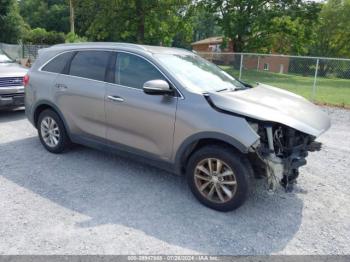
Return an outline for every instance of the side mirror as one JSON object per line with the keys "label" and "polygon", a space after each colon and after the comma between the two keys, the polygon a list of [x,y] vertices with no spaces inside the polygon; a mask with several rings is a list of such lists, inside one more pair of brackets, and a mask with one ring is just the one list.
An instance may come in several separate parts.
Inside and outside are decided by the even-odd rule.
{"label": "side mirror", "polygon": [[145,82],[143,86],[143,90],[146,94],[153,95],[162,95],[169,94],[173,92],[169,85],[166,81],[162,80],[152,80]]}

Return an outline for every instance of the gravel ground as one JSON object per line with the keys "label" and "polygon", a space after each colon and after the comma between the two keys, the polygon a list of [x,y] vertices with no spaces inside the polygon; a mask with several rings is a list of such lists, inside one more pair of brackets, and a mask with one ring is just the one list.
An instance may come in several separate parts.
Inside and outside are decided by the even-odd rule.
{"label": "gravel ground", "polygon": [[41,145],[34,129],[25,118],[23,111],[0,113],[0,254],[230,254],[234,255],[255,254],[350,254],[350,111],[326,108],[332,119],[332,129],[318,139],[323,143],[323,151],[311,153],[308,159],[308,165],[302,168],[298,185],[294,193],[284,193],[281,189],[271,196],[265,192],[263,180],[255,181],[256,187],[243,207],[230,213],[219,213],[200,205],[191,194],[183,178],[134,161],[83,147],[77,147],[62,155],[49,154]]}

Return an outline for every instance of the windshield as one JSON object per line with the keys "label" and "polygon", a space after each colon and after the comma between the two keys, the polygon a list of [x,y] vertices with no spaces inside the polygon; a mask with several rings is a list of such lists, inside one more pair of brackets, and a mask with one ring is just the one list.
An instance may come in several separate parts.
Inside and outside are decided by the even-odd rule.
{"label": "windshield", "polygon": [[194,54],[156,54],[155,56],[161,63],[165,67],[187,88],[193,90],[202,92],[232,90],[244,88],[246,87],[215,65],[200,57]]}
{"label": "windshield", "polygon": [[0,54],[0,63],[11,63],[14,61],[12,60],[8,57],[5,55],[1,53]]}

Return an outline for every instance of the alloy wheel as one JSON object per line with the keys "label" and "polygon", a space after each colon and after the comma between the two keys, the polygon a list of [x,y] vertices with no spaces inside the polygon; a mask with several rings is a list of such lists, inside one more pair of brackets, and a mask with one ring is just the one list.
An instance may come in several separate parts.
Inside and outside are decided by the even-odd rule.
{"label": "alloy wheel", "polygon": [[206,158],[199,162],[196,167],[194,173],[195,184],[200,193],[208,200],[217,203],[224,203],[230,201],[234,196],[236,192],[237,188],[237,182],[236,177],[232,169],[223,161],[219,159],[215,158]]}
{"label": "alloy wheel", "polygon": [[58,125],[54,119],[51,117],[47,116],[42,119],[40,127],[41,129],[41,133],[43,140],[47,146],[52,147],[54,147],[58,145],[60,138],[60,131]]}

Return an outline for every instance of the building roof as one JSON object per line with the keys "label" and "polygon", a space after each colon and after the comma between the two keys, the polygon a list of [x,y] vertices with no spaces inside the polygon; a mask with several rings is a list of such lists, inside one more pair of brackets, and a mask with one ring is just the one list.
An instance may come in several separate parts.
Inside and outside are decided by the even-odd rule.
{"label": "building roof", "polygon": [[191,43],[192,47],[193,45],[210,44],[221,44],[223,41],[223,37],[221,36],[217,36],[215,37],[211,37],[204,39]]}

